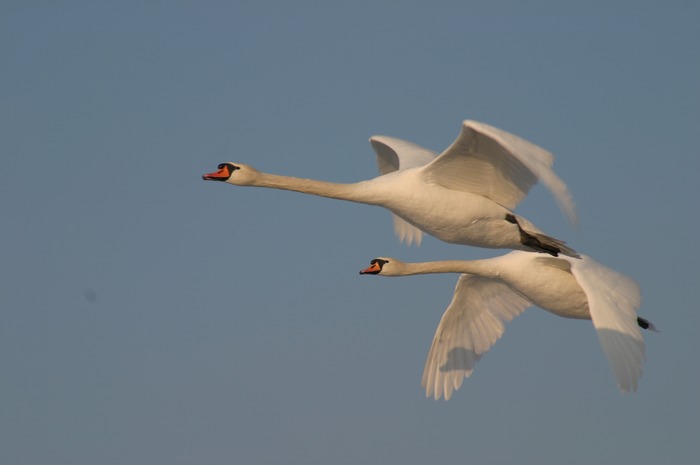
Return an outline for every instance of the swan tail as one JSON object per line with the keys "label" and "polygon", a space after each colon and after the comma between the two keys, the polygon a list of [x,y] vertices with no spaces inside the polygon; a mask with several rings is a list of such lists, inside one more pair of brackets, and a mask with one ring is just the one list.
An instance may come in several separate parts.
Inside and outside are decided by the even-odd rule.
{"label": "swan tail", "polygon": [[553,256],[557,257],[560,253],[575,258],[582,258],[574,249],[567,246],[565,242],[538,232],[529,232],[523,229],[515,216],[511,214],[507,214],[505,218],[508,222],[512,223],[518,226],[521,238],[521,243],[526,247],[535,251],[540,252],[547,253]]}
{"label": "swan tail", "polygon": [[640,327],[644,329],[656,332],[659,332],[655,325],[648,320],[644,318],[640,317],[637,317],[637,322]]}
{"label": "swan tail", "polygon": [[525,231],[521,231],[522,244],[528,246],[539,252],[545,252],[556,257],[560,253],[567,256],[580,259],[581,257],[575,250],[567,246],[564,241],[539,233],[529,233]]}

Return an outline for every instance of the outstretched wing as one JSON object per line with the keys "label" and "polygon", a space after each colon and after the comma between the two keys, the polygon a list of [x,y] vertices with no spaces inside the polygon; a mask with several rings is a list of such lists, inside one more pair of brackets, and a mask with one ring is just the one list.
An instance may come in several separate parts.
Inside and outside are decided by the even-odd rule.
{"label": "outstretched wing", "polygon": [[437,329],[431,346],[423,373],[422,382],[427,397],[433,396],[437,400],[443,395],[448,401],[453,391],[460,388],[465,377],[469,377],[481,355],[488,351],[504,332],[504,322],[509,321],[524,311],[532,303],[501,282],[493,279],[462,273],[457,283],[452,301],[442,317]]}
{"label": "outstretched wing", "polygon": [[587,296],[590,314],[604,352],[612,367],[619,389],[623,392],[636,391],[639,378],[642,374],[645,357],[645,348],[643,338],[637,322],[636,310],[641,304],[641,293],[638,284],[629,278],[584,255],[581,259],[566,259],[572,264],[572,272]]}
{"label": "outstretched wing", "polygon": [[437,153],[408,141],[387,136],[374,135],[370,138],[370,142],[377,156],[377,161],[380,173],[383,175],[394,171],[417,167],[425,165],[431,162],[437,157]]}
{"label": "outstretched wing", "polygon": [[549,151],[510,133],[477,121],[464,121],[460,135],[450,146],[425,169],[426,180],[451,189],[479,194],[511,209],[521,202],[535,183],[540,179],[553,194],[558,204],[573,224],[577,222],[575,208],[572,197],[566,185],[552,170],[554,156]]}
{"label": "outstretched wing", "polygon": [[[422,166],[431,162],[437,157],[437,153],[407,141],[396,138],[385,136],[374,136],[370,138],[370,142],[376,154],[379,171],[381,175],[400,170]],[[410,245],[415,242],[417,246],[421,244],[423,232],[396,215],[393,215],[394,229],[401,242],[405,242]]]}

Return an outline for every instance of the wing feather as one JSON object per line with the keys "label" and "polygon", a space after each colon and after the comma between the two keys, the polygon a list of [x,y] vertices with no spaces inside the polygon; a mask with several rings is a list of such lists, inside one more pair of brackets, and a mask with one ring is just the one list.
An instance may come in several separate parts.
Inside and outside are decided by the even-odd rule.
{"label": "wing feather", "polygon": [[452,300],[442,317],[435,334],[427,359],[421,383],[426,390],[426,396],[438,399],[443,395],[447,401],[454,391],[460,388],[465,377],[469,377],[481,356],[491,348],[504,332],[504,323],[518,315],[531,305],[529,301],[501,282],[493,279],[463,273],[458,280]]}
{"label": "wing feather", "polygon": [[418,246],[422,241],[423,232],[402,218],[394,214],[392,214],[393,219],[394,231],[400,242],[405,243],[409,246],[414,243]]}
{"label": "wing feather", "polygon": [[[396,171],[423,166],[433,161],[438,156],[435,152],[410,142],[401,139],[385,136],[372,136],[369,141],[376,154],[379,171],[381,175]],[[414,243],[419,246],[424,232],[392,213],[395,232],[400,241],[410,245]]]}
{"label": "wing feather", "polygon": [[577,222],[573,199],[566,185],[552,170],[554,156],[550,152],[517,136],[483,123],[468,120],[463,122],[462,130],[457,139],[425,169],[426,179],[449,189],[464,191],[479,194],[511,209],[522,201],[534,184],[540,179],[554,196],[559,206],[573,224]]}
{"label": "wing feather", "polygon": [[585,256],[580,259],[571,259],[572,271],[587,296],[590,314],[604,352],[610,363],[617,381],[618,387],[622,392],[636,391],[639,379],[642,374],[645,357],[645,348],[643,338],[638,324],[636,310],[641,306],[641,292],[638,284],[629,278],[597,262],[589,257]]}
{"label": "wing feather", "polygon": [[381,175],[395,171],[418,167],[425,165],[433,161],[438,156],[435,152],[408,141],[387,136],[374,135],[370,139],[370,143],[376,154],[379,171]]}

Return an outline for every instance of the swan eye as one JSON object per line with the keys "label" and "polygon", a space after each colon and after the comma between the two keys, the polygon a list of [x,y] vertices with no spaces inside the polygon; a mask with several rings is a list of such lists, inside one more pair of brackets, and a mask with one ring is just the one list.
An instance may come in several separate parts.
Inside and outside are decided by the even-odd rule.
{"label": "swan eye", "polygon": [[230,163],[220,163],[217,168],[220,170],[226,167],[228,167],[231,173],[236,170],[240,170],[241,168],[238,166],[234,165]]}

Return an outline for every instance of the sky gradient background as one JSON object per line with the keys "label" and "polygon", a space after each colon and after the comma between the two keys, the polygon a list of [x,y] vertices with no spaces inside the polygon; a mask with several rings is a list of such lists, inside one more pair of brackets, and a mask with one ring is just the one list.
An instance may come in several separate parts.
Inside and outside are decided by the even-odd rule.
{"label": "sky gradient background", "polygon": [[[8,2],[0,5],[0,149],[1,153],[0,342],[0,462],[4,464],[128,465],[139,464],[401,464],[444,463],[689,464],[700,460],[699,273],[700,127],[700,4],[696,1],[652,2],[432,2],[430,7],[407,2],[118,2]],[[476,119],[518,134],[554,152],[556,172],[568,183],[578,207],[581,227],[572,230],[546,190],[538,185],[516,210],[546,231],[641,283],[644,315],[661,328],[659,334],[645,332],[648,359],[638,393],[621,396],[590,322],[563,320],[534,308],[507,325],[506,333],[448,402],[426,399],[419,381],[434,329],[451,298],[456,275],[385,279],[357,275],[376,256],[385,255],[412,261],[496,256],[502,252],[449,245],[427,236],[420,248],[402,246],[394,237],[389,213],[379,208],[279,191],[204,183],[200,177],[223,161],[240,161],[269,172],[343,182],[374,178],[377,168],[368,139],[373,134],[395,135],[440,152],[456,138],[463,119]]]}

